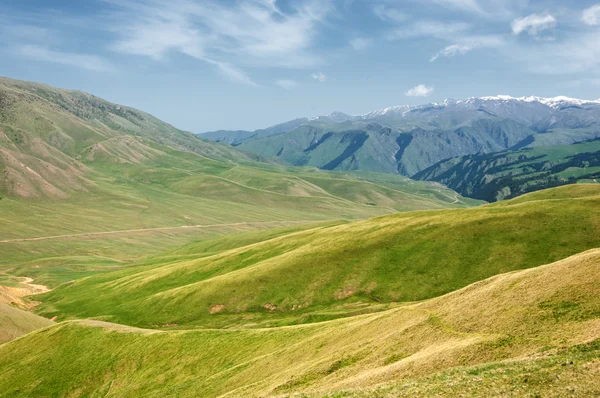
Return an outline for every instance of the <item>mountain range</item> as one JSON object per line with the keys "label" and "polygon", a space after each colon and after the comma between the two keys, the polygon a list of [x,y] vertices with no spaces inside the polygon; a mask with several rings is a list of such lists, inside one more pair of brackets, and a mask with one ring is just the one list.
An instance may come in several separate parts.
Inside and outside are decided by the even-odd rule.
{"label": "mountain range", "polygon": [[[109,102],[89,94],[0,77],[0,397],[102,396],[107,397],[266,397],[597,396],[600,350],[600,185],[588,178],[600,171],[600,138],[595,136],[597,103],[562,99],[482,98],[416,107],[397,107],[356,117],[338,113],[312,119],[300,119],[254,132],[216,132],[222,142],[213,142],[167,124],[142,111]],[[252,153],[265,142],[281,153]],[[450,151],[461,155],[426,166]],[[555,187],[565,182],[591,182]],[[458,191],[490,202],[464,197]]]}
{"label": "mountain range", "polygon": [[[501,96],[471,98],[464,100],[446,100],[442,102],[416,106],[395,106],[359,115],[352,116],[339,112],[310,119],[302,118],[257,131],[223,131],[204,133],[202,137],[228,143],[241,149],[268,157],[277,157],[292,165],[308,165],[327,170],[357,170],[389,173],[446,182],[436,177],[439,173],[426,171],[431,167],[440,167],[439,163],[466,156],[507,152],[544,148],[584,142],[600,137],[600,100],[590,101],[564,97],[547,98],[537,97],[515,97]],[[492,201],[497,196],[475,192],[474,197]],[[516,189],[520,194],[528,190]],[[563,184],[570,180],[559,179]],[[473,194],[472,190],[460,192]]]}

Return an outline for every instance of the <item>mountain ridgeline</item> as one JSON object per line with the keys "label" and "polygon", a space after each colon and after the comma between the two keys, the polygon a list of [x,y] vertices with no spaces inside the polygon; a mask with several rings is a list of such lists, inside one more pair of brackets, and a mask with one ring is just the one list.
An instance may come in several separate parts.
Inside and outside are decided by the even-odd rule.
{"label": "mountain ridgeline", "polygon": [[[278,157],[292,165],[301,166],[312,166],[327,170],[357,170],[398,174],[445,183],[454,188],[460,186],[439,171],[446,172],[449,166],[445,162],[450,159],[453,166],[461,157],[475,156],[467,159],[488,159],[485,154],[510,154],[534,149],[539,156],[554,147],[586,142],[600,137],[600,101],[587,101],[561,97],[551,98],[498,96],[475,98],[458,101],[452,100],[420,106],[396,106],[362,115],[350,116],[339,112],[311,119],[298,119],[263,130],[238,132],[223,131],[206,133],[202,137],[231,144],[241,149],[268,157]],[[473,187],[458,191],[481,199],[490,200],[512,197],[538,187],[542,188],[577,181],[577,176],[566,178],[552,174],[552,178],[543,182],[528,183],[526,187],[517,186],[518,182],[504,180],[484,189]],[[473,172],[468,166],[474,162],[468,161],[463,168]],[[586,175],[576,171],[575,175]],[[579,147],[578,152],[587,150]]]}
{"label": "mountain ridgeline", "polygon": [[530,192],[576,182],[597,182],[600,178],[600,139],[594,139],[585,142],[568,145],[561,145],[527,148],[515,151],[504,151],[496,153],[472,155],[443,161],[413,176],[415,179],[438,181],[450,187],[463,195],[491,202],[515,197]]}
{"label": "mountain ridgeline", "polygon": [[[312,120],[301,119],[256,132],[215,132],[210,141],[179,130],[143,112],[76,91],[0,78],[0,397],[226,397],[414,397],[599,396],[600,341],[600,185],[593,182],[600,171],[600,137],[596,137],[598,103],[562,99],[513,99],[504,97],[455,101],[421,107],[398,107],[354,117],[338,113]],[[492,201],[567,182],[591,182],[547,189],[491,204],[467,198],[435,181],[440,181],[468,195]]]}

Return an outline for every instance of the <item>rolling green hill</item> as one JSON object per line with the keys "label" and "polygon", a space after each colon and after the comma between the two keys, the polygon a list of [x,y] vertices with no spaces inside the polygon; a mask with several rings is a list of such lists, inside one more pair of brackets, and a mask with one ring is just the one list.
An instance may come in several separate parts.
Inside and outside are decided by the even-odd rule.
{"label": "rolling green hill", "polygon": [[[346,171],[354,162],[379,167],[381,159],[347,150],[369,147],[393,166],[399,162],[393,142],[407,150],[403,165],[419,169],[423,163],[409,161],[410,151],[459,120],[460,128],[452,137],[474,143],[472,148],[509,146],[507,131],[531,122],[546,105],[536,102],[517,116],[511,104],[488,110],[447,111],[438,106],[412,109],[417,117],[381,114],[378,119],[419,129],[419,137],[398,136],[389,128],[363,121],[358,131],[345,128],[357,122],[340,113],[307,122],[329,132],[286,140],[290,132],[307,128],[306,119],[268,129],[253,137],[299,146],[291,152],[299,168],[246,153],[235,147],[200,139],[134,109],[110,103],[84,93],[2,78],[0,87],[0,397],[61,396],[153,397],[220,396],[491,396],[598,395],[600,344],[600,184],[576,184],[540,191],[482,206],[437,182],[417,181],[392,173]],[[521,151],[525,158],[511,159],[528,174],[542,160],[554,171],[590,178],[578,169],[595,167],[574,162],[594,160],[589,146]],[[568,110],[559,123],[565,128],[589,119],[586,110]],[[447,152],[446,144],[436,147],[428,162]],[[496,126],[486,138],[479,133],[488,122]],[[370,134],[383,136],[377,145]],[[310,163],[317,158],[328,167]],[[519,122],[504,124],[509,116]]]}
{"label": "rolling green hill", "polygon": [[400,174],[410,176],[448,157],[481,152],[487,153],[504,150],[535,133],[526,126],[513,121],[494,117],[477,115],[479,118],[464,124],[445,129],[437,125],[423,127],[410,125],[400,128],[374,122],[348,122],[336,124],[312,121],[281,134],[266,136],[254,136],[243,141],[235,147],[269,157],[278,157],[291,164],[301,166],[308,165],[327,170],[354,170]]}
{"label": "rolling green hill", "polygon": [[251,326],[259,327],[319,321],[363,312],[380,310],[393,303],[421,300],[441,295],[496,274],[549,263],[600,245],[600,185],[576,185],[492,205],[466,210],[446,210],[402,213],[349,224],[319,227],[272,238],[265,237],[250,244],[229,246],[215,243],[222,251],[208,250],[203,242],[179,250],[183,257],[176,256],[145,260],[124,270],[102,274],[65,284],[39,298],[43,303],[38,309],[39,314],[61,320],[89,317],[146,328],[173,328]]}
{"label": "rolling green hill", "polygon": [[355,220],[407,210],[474,206],[478,201],[460,198],[456,193],[437,184],[417,182],[401,177],[391,179],[386,175],[330,173],[311,168],[302,169],[254,161],[258,158],[224,144],[218,144],[179,130],[141,111],[108,102],[81,92],[58,89],[40,84],[0,78],[0,271],[42,279],[38,282],[52,286],[80,277],[125,267],[134,260],[180,246],[189,241],[235,232],[326,220],[342,219]]}
{"label": "rolling green hill", "polygon": [[440,182],[455,190],[463,195],[491,202],[515,197],[533,191],[580,181],[593,182],[600,178],[600,140],[596,139],[590,141],[569,145],[541,146],[512,151],[475,155],[443,161],[415,175],[413,178]]}
{"label": "rolling green hill", "polygon": [[[563,98],[541,98],[537,97],[517,98],[499,96],[475,98],[416,106],[396,106],[361,115],[350,116],[338,112],[308,120],[303,119],[260,131],[243,133],[222,131],[204,134],[203,137],[232,144],[239,148],[271,158],[277,157],[293,165],[308,165],[327,170],[356,170],[406,175],[412,178],[441,181],[464,195],[488,201],[514,197],[528,192],[565,184],[579,179],[568,168],[587,168],[577,164],[585,161],[594,163],[598,159],[593,142],[599,139],[600,102]],[[552,163],[562,151],[566,156],[581,154],[576,159],[563,158],[557,165]],[[575,174],[587,174],[595,179],[597,169],[575,170]],[[533,162],[547,152],[547,160]],[[556,165],[558,170],[549,170]]]}
{"label": "rolling green hill", "polygon": [[[35,332],[0,347],[0,396],[157,396],[285,396],[302,393],[312,396],[452,396],[563,395],[592,396],[598,392],[597,382],[600,333],[600,252],[592,250],[549,265],[492,277],[445,296],[376,313],[309,325],[251,330],[155,331],[90,320],[64,322]],[[385,382],[388,387],[373,388]]]}
{"label": "rolling green hill", "polygon": [[7,342],[15,339],[33,331],[53,324],[53,322],[45,318],[35,315],[30,312],[23,310],[4,304],[0,303],[0,331],[0,345]]}

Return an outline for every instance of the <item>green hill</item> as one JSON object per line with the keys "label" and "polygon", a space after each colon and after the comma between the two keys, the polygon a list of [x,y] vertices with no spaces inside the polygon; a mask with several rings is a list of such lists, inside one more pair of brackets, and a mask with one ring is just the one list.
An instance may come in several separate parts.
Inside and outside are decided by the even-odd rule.
{"label": "green hill", "polygon": [[600,140],[596,139],[589,141],[570,145],[540,146],[512,151],[467,156],[443,161],[413,176],[416,179],[440,182],[455,190],[463,195],[491,202],[515,197],[529,192],[581,181],[592,182],[600,178]]}
{"label": "green hill", "polygon": [[30,312],[7,305],[0,302],[0,345],[7,342],[15,339],[33,331],[53,324],[53,322],[45,318],[35,315]]}
{"label": "green hill", "polygon": [[[294,155],[308,166],[294,167],[244,152],[235,147],[200,139],[132,108],[112,104],[88,94],[0,78],[0,397],[61,396],[207,396],[491,396],[598,395],[600,346],[600,184],[577,184],[540,191],[483,206],[436,182],[416,181],[394,174],[336,171],[355,161],[378,165],[380,159],[355,155],[346,149],[374,145],[358,131],[336,130],[307,142],[314,157],[329,144],[326,171],[311,166],[303,149]],[[476,109],[456,113],[434,106],[413,108],[416,118],[381,114],[418,129],[419,120],[434,130],[462,120],[460,140],[479,136],[472,121],[507,120]],[[263,130],[256,138],[282,139],[287,128],[304,129],[305,119]],[[506,146],[505,134],[512,126],[499,126],[494,134],[470,148]],[[583,154],[557,149],[547,161],[570,159]],[[391,144],[372,149],[396,165]],[[560,123],[568,127],[572,113],[587,121],[590,113],[585,110],[566,113]],[[385,128],[369,124],[369,134],[386,134]],[[521,119],[528,121],[542,104],[535,104]],[[328,129],[332,121],[317,119],[309,122]],[[579,173],[572,164],[562,172]],[[420,133],[425,146],[430,132]],[[447,151],[437,146],[436,159]]]}
{"label": "green hill", "polygon": [[461,198],[453,191],[434,183],[416,182],[403,177],[389,179],[388,175],[330,173],[311,168],[301,169],[256,161],[256,156],[247,154],[227,145],[215,143],[177,129],[141,111],[108,102],[85,93],[59,89],[40,84],[0,78],[0,271],[36,278],[38,282],[52,286],[87,275],[127,267],[131,261],[180,246],[190,241],[230,233],[325,220],[357,220],[406,210],[464,207],[475,205],[477,201]]}
{"label": "green hill", "polygon": [[[570,395],[587,396],[597,393],[597,359],[600,354],[600,300],[600,251],[592,250],[546,266],[492,277],[445,296],[372,314],[309,325],[251,330],[154,331],[89,320],[65,322],[30,334],[0,347],[0,396],[180,396],[283,396],[305,392],[312,396],[445,396]],[[369,390],[382,383],[389,386]]]}
{"label": "green hill", "polygon": [[252,136],[241,141],[236,147],[268,157],[278,157],[293,165],[318,167],[325,170],[354,170],[400,174],[410,176],[444,159],[451,157],[480,152],[488,153],[504,150],[533,134],[533,131],[523,124],[510,120],[475,113],[473,120],[450,126],[436,124],[430,125],[412,125],[399,127],[388,123],[377,121],[361,121],[338,123],[318,121],[312,121],[280,134],[264,136]]}
{"label": "green hill", "polygon": [[561,98],[511,98],[499,96],[451,100],[419,106],[395,106],[360,115],[351,116],[337,112],[311,119],[301,119],[260,131],[243,133],[223,131],[208,133],[201,136],[217,141],[230,143],[236,147],[272,158],[277,157],[293,165],[308,165],[327,170],[355,170],[406,175],[416,179],[440,181],[464,195],[488,201],[514,197],[532,191],[562,185],[581,179],[597,179],[597,146],[592,143],[598,140],[600,109],[598,101],[586,101]]}
{"label": "green hill", "polygon": [[600,185],[578,185],[548,191],[510,201],[467,210],[447,210],[404,213],[336,226],[322,226],[244,245],[215,245],[223,250],[216,254],[208,250],[206,241],[180,250],[186,255],[147,260],[123,270],[90,277],[65,284],[39,298],[43,303],[37,312],[47,317],[58,316],[59,320],[91,317],[138,327],[169,328],[252,326],[257,327],[311,322],[383,309],[395,302],[417,301],[445,294],[496,274],[542,265],[600,246]]}
{"label": "green hill", "polygon": [[0,273],[0,316],[0,345],[7,342],[15,339],[33,331],[54,324],[51,320],[35,315],[30,311],[35,303],[27,299],[27,296],[47,291],[44,287],[30,284],[30,279],[17,278]]}

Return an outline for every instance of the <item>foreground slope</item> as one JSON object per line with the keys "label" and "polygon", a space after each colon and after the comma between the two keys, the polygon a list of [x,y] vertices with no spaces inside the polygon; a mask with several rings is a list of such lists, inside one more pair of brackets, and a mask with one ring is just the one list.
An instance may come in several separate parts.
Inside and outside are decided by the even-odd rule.
{"label": "foreground slope", "polygon": [[[392,397],[408,390],[419,396],[473,394],[495,396],[538,394],[542,391],[582,396],[597,394],[598,359],[600,354],[600,251],[596,249],[541,267],[495,276],[445,296],[372,314],[309,325],[252,330],[156,331],[94,321],[69,321],[39,331],[0,347],[0,396],[71,396],[90,395],[113,396],[279,396],[300,392],[318,395],[347,391],[343,396],[381,396],[387,391]],[[383,383],[400,383],[398,394],[392,389],[359,390]],[[511,382],[493,382],[512,370],[518,374],[508,376]],[[544,369],[554,366],[556,373],[549,375]],[[539,373],[519,373],[542,368]]]}
{"label": "foreground slope", "polygon": [[33,331],[53,324],[53,322],[45,318],[36,315],[32,313],[0,302],[0,344],[2,344],[15,339]]}
{"label": "foreground slope", "polygon": [[344,225],[319,227],[224,251],[207,257],[199,246],[196,258],[193,245],[186,250],[186,258],[167,257],[121,270],[68,283],[39,298],[43,303],[38,312],[47,317],[58,316],[59,320],[81,317],[94,317],[140,327],[219,327],[276,325],[309,322],[350,315],[358,311],[379,310],[393,302],[421,300],[441,295],[496,274],[540,265],[600,246],[600,185],[573,185],[527,195],[514,200],[472,209],[402,213]]}
{"label": "foreground slope", "polygon": [[0,284],[9,286],[0,286],[0,344],[2,344],[36,330],[54,324],[51,320],[36,315],[31,312],[36,303],[28,298],[30,296],[48,291],[47,287],[36,284],[32,284],[31,278],[17,278],[0,273]]}

